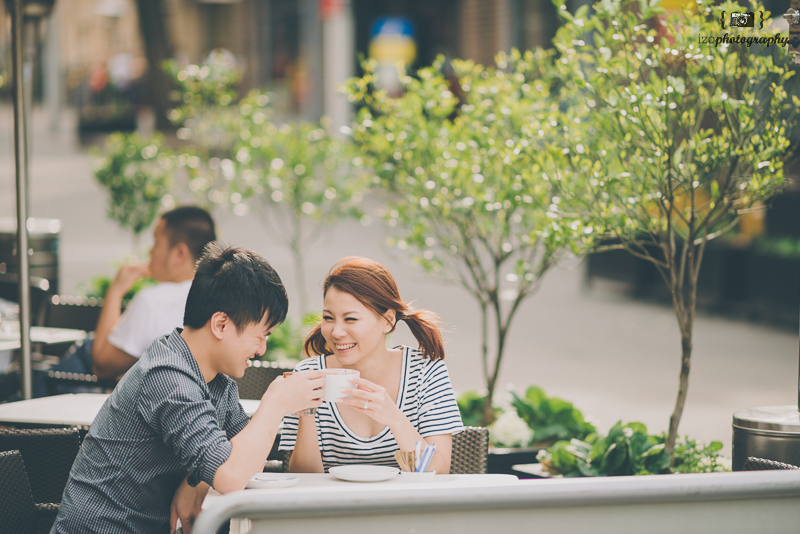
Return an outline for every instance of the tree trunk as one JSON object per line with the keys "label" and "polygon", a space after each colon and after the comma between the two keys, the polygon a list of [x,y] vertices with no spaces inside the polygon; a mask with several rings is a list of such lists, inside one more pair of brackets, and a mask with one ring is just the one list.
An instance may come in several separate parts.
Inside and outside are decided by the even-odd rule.
{"label": "tree trunk", "polygon": [[671,457],[670,464],[672,465],[674,460],[672,456],[678,433],[678,429],[685,403],[688,391],[689,376],[691,365],[692,342],[691,338],[691,334],[687,335],[683,335],[681,340],[682,350],[682,354],[678,396],[677,397],[675,407],[671,416],[670,421],[668,435],[665,447]]}
{"label": "tree trunk", "polygon": [[308,311],[308,298],[306,289],[304,269],[304,255],[299,246],[292,246],[292,252],[294,261],[295,269],[296,283],[298,291],[298,297],[301,319]]}
{"label": "tree trunk", "polygon": [[494,413],[492,407],[492,403],[494,388],[494,382],[492,376],[489,371],[488,360],[488,309],[486,303],[482,301],[480,302],[481,310],[481,328],[482,364],[485,381],[487,385],[487,394],[484,402],[481,426],[489,426],[494,420]]}
{"label": "tree trunk", "polygon": [[167,20],[162,0],[136,0],[140,31],[145,50],[148,67],[145,86],[149,95],[149,99],[153,107],[156,121],[156,128],[161,131],[172,130],[172,125],[168,119],[167,114],[172,104],[169,99],[169,93],[171,89],[171,82],[162,67],[163,62],[172,57],[172,49],[169,37]]}
{"label": "tree trunk", "polygon": [[689,376],[691,367],[693,324],[695,316],[697,283],[704,247],[697,248],[688,241],[683,246],[690,247],[686,253],[686,264],[679,274],[684,283],[678,284],[674,291],[673,299],[681,335],[681,348],[682,352],[679,385],[679,390],[674,410],[671,416],[665,448],[670,456],[670,466],[674,465],[674,459],[672,455],[678,435],[678,430],[688,391]]}
{"label": "tree trunk", "polygon": [[495,387],[495,383],[490,379],[488,383],[487,382],[488,387],[487,394],[483,408],[483,415],[481,425],[485,427],[493,423],[495,419],[494,411],[492,407],[493,397]]}

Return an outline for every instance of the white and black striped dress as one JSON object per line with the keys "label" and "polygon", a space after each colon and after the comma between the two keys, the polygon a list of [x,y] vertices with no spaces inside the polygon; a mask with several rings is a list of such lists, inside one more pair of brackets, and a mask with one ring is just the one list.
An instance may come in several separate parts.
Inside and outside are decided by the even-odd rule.
{"label": "white and black striped dress", "polygon": [[[402,350],[402,372],[397,404],[422,437],[444,434],[457,434],[464,429],[445,363],[441,360],[424,359],[418,350],[403,345]],[[399,448],[390,429],[386,427],[374,437],[366,438],[358,435],[348,428],[335,403],[322,402],[315,416],[322,460],[325,472],[331,467],[347,464],[365,464],[397,466],[394,454]],[[281,433],[280,450],[291,450],[295,448],[299,417],[288,414],[284,419]],[[325,355],[305,359],[296,366],[294,371],[326,369]]]}

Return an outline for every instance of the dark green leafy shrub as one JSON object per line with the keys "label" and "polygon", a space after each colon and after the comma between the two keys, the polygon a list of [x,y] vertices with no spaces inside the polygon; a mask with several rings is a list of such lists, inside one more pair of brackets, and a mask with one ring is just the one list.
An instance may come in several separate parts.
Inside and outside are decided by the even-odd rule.
{"label": "dark green leafy shrub", "polygon": [[[486,401],[486,394],[482,395],[474,391],[467,391],[458,397],[457,401],[464,426],[482,426],[483,408]],[[497,413],[500,410],[494,409]]]}
{"label": "dark green leafy shrub", "polygon": [[[708,472],[729,471],[730,467],[720,453],[723,446],[720,441],[712,441],[707,445],[698,443],[687,436],[682,440],[678,440],[673,453],[674,461],[673,471],[680,473],[697,473]],[[662,440],[666,440],[666,435],[661,435]]]}
{"label": "dark green leafy shrub", "polygon": [[520,418],[524,420],[533,431],[533,443],[540,444],[557,440],[567,440],[573,438],[583,439],[588,435],[597,431],[591,423],[586,422],[580,410],[574,408],[573,404],[557,397],[547,397],[543,389],[532,385],[527,390],[524,397],[520,397],[512,391],[512,404]]}
{"label": "dark green leafy shrub", "polygon": [[104,155],[95,162],[94,175],[99,184],[109,193],[108,216],[125,228],[131,230],[136,238],[145,230],[150,227],[161,209],[170,205],[171,198],[168,194],[173,186],[174,161],[169,152],[163,145],[163,138],[159,133],[150,138],[144,138],[137,133],[127,134],[116,132],[108,136]]}
{"label": "dark green leafy shrub", "polygon": [[606,437],[595,433],[588,435],[584,441],[573,439],[569,441],[558,441],[546,450],[540,452],[538,458],[548,472],[569,477],[592,476],[622,476],[650,474],[711,472],[728,470],[719,454],[723,444],[715,440],[708,445],[700,444],[686,437],[678,442],[674,450],[674,468],[669,468],[670,456],[665,446],[666,434],[656,435],[648,435],[645,425],[636,422],[622,425],[621,421],[614,425]]}

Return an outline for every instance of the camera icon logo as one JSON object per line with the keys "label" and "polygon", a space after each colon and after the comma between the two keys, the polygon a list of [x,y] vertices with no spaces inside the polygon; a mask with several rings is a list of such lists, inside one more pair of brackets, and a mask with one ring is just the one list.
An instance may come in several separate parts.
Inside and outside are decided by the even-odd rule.
{"label": "camera icon logo", "polygon": [[[764,23],[765,22],[763,9],[755,12],[732,12],[730,15],[730,28],[751,28],[755,27],[756,17],[755,19],[756,12],[759,16],[759,28],[763,29]],[[718,20],[722,29],[726,29],[727,16],[725,11],[721,11],[721,14]]]}
{"label": "camera icon logo", "polygon": [[730,27],[754,27],[755,17],[753,12],[744,12],[746,13],[732,12],[730,19]]}

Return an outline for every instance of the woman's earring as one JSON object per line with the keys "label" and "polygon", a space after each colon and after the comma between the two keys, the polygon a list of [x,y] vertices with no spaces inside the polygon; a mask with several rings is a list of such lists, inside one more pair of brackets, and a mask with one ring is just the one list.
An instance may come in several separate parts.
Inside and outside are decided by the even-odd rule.
{"label": "woman's earring", "polygon": [[332,353],[332,351],[330,347],[327,342],[326,342],[324,346],[324,350],[329,353]]}

